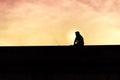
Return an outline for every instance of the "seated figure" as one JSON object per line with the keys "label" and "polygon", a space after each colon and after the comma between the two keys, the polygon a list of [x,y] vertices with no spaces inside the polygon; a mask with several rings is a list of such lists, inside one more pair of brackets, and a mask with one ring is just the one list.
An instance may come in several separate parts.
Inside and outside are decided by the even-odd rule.
{"label": "seated figure", "polygon": [[79,47],[84,46],[84,40],[79,31],[76,31],[75,34],[76,36],[74,42],[74,46],[78,46]]}

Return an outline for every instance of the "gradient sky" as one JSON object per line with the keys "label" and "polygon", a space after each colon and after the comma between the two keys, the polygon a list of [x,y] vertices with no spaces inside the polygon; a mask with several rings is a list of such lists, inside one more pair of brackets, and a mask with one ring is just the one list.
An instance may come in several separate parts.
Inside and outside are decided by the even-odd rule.
{"label": "gradient sky", "polygon": [[85,45],[119,45],[120,43],[120,0],[0,0],[0,45],[4,46],[14,45],[18,46],[31,45],[73,45],[74,40],[75,36],[75,30],[80,31],[81,34],[84,38]]}

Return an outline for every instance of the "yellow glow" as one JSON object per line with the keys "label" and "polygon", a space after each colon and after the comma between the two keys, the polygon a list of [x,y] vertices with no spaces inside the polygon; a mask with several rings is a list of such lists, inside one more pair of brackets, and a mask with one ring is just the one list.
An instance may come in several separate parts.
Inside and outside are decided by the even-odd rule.
{"label": "yellow glow", "polygon": [[20,0],[17,2],[18,0],[14,0],[16,1],[14,5],[11,5],[8,0],[3,0],[8,2],[4,3],[3,5],[1,1],[0,0],[1,5],[0,12],[0,45],[51,45],[73,45],[73,44],[75,37],[75,31],[80,31],[80,32],[84,38],[85,45],[96,45],[113,44],[120,44],[120,18],[118,4],[114,5],[112,0],[111,1],[99,0],[100,1],[92,0],[88,0],[90,1],[84,0]]}
{"label": "yellow glow", "polygon": [[90,39],[87,39],[92,41],[87,41],[86,40],[87,44],[91,44],[92,46],[93,43],[97,45],[107,45],[105,44],[110,45],[115,44],[115,45],[119,44],[120,38],[120,33],[119,26],[120,26],[119,22],[119,18],[115,16],[114,16],[104,15],[106,16],[101,16],[97,17],[89,22],[88,25],[95,27],[93,28],[94,32],[95,33],[91,35],[91,38],[92,39],[88,38]]}
{"label": "yellow glow", "polygon": [[82,36],[84,36],[82,31],[78,28],[73,29],[75,28],[71,28],[70,32],[69,30],[67,36],[67,40],[68,44],[73,45],[74,44],[75,36],[76,38],[75,33],[77,31],[79,31]]}

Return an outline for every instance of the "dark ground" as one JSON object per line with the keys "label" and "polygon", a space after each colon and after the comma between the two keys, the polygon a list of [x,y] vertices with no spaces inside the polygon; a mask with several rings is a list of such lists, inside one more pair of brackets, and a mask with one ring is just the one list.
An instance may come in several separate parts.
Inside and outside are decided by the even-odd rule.
{"label": "dark ground", "polygon": [[0,72],[0,80],[120,80],[120,73],[119,75],[120,69],[120,45],[101,45],[96,46],[86,46],[82,47],[64,46],[23,46],[19,47],[15,46],[7,47],[0,47],[0,67],[1,65]]}

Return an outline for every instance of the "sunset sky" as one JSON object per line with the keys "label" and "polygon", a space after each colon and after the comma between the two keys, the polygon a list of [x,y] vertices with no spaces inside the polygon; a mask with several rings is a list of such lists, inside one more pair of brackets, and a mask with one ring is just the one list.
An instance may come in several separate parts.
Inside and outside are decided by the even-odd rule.
{"label": "sunset sky", "polygon": [[120,45],[120,0],[0,0],[0,45],[3,46],[23,46],[36,45],[40,46],[45,45],[73,45],[74,40],[75,36],[75,31],[80,31],[81,34],[84,38],[85,45]]}

